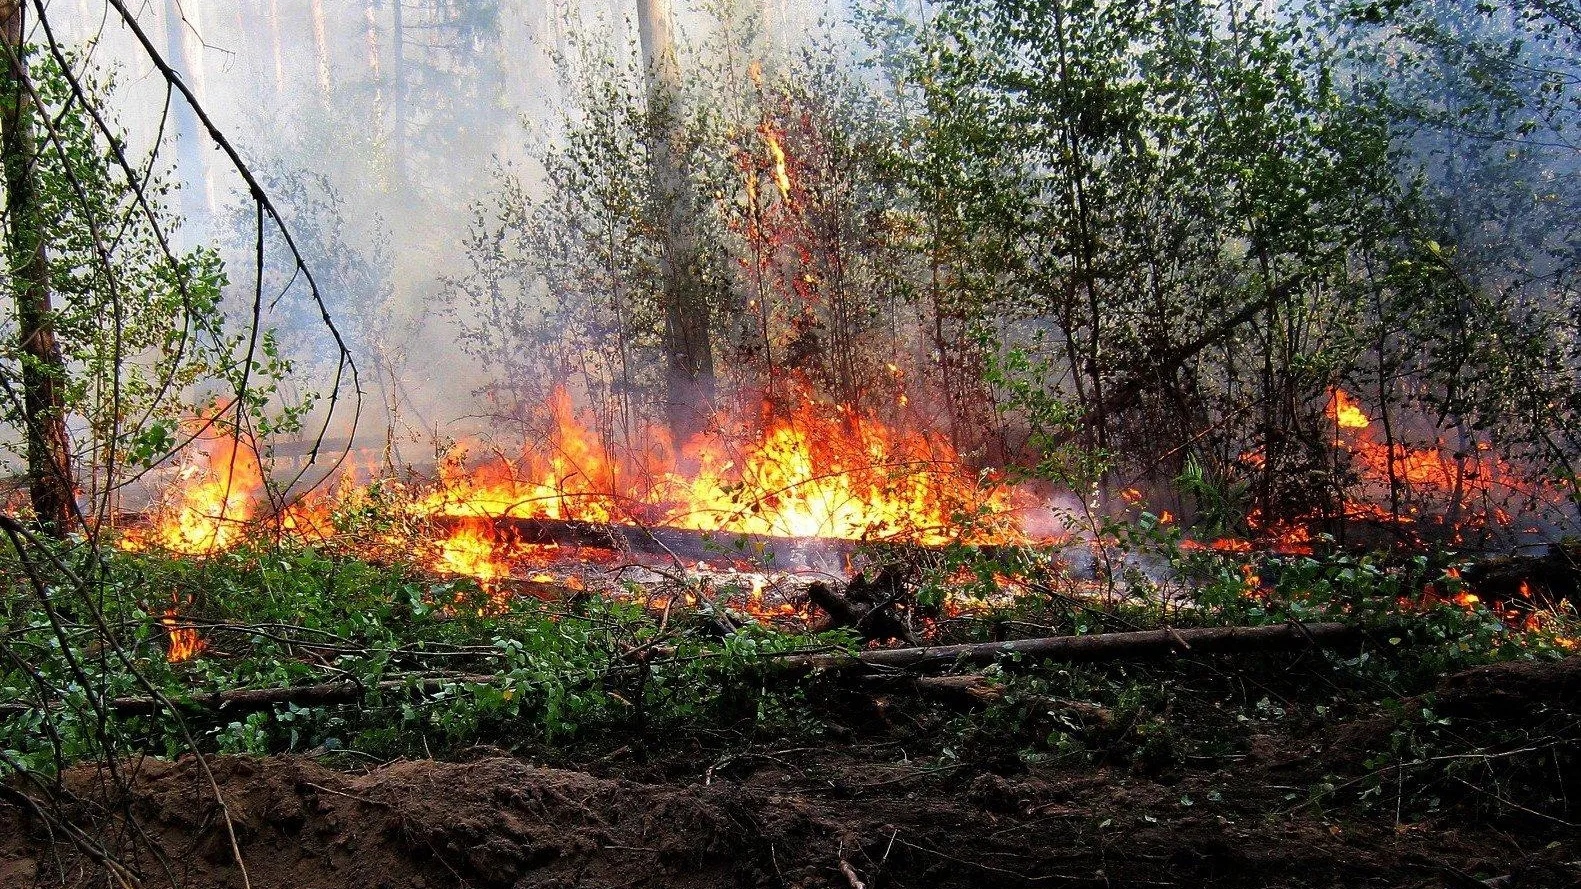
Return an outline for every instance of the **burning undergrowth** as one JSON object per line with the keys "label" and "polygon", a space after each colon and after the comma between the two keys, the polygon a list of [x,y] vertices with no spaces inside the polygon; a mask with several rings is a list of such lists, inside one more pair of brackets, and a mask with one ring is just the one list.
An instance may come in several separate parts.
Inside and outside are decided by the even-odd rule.
{"label": "burning undergrowth", "polygon": [[[646,430],[642,452],[619,448],[584,419],[563,389],[547,405],[547,432],[512,456],[463,444],[448,449],[431,473],[347,470],[332,484],[291,498],[272,490],[257,449],[211,420],[153,508],[133,520],[120,539],[122,548],[200,557],[226,551],[252,536],[281,537],[385,564],[416,565],[438,576],[471,579],[499,611],[515,596],[615,598],[667,613],[677,607],[715,612],[726,629],[744,619],[801,630],[829,625],[829,606],[816,607],[808,591],[817,584],[856,587],[888,576],[894,589],[884,602],[871,602],[861,636],[869,641],[938,639],[940,622],[1011,607],[1025,600],[1155,601],[1191,608],[1208,590],[1253,602],[1272,596],[1299,598],[1325,586],[1317,575],[1347,560],[1321,532],[1322,515],[1305,522],[1248,520],[1251,535],[1192,535],[1166,510],[1154,516],[1140,492],[1126,491],[1114,516],[1080,503],[1062,511],[991,470],[973,470],[942,437],[886,425],[847,405],[823,402],[802,388],[787,411],[768,403],[749,421],[719,413],[705,431],[674,447],[663,429]],[[1385,500],[1345,499],[1344,516],[1372,521],[1399,533],[1405,555],[1370,563],[1391,607],[1413,613],[1445,603],[1464,609],[1485,608],[1514,629],[1540,632],[1552,627],[1574,593],[1574,570],[1565,566],[1495,590],[1467,581],[1452,551],[1431,562],[1409,558],[1430,522],[1459,536],[1511,524],[1510,496],[1551,503],[1555,497],[1482,448],[1455,454],[1375,441],[1372,421],[1347,393],[1333,389],[1326,409],[1336,431],[1335,452],[1360,474],[1349,492]],[[190,603],[171,602],[163,617],[173,661],[201,652],[204,641],[177,617]],[[871,632],[880,611],[897,617],[905,631]]]}
{"label": "burning undergrowth", "polygon": [[501,601],[536,584],[628,597],[660,607],[672,600],[694,606],[722,587],[736,606],[762,617],[805,616],[804,586],[820,577],[842,579],[860,565],[859,545],[917,550],[1030,546],[1019,514],[1033,505],[1031,498],[988,471],[974,471],[939,437],[885,425],[843,405],[823,403],[803,392],[788,413],[768,407],[750,421],[718,415],[708,429],[674,447],[662,430],[650,430],[641,454],[618,448],[584,422],[562,390],[550,401],[548,433],[513,457],[494,452],[483,460],[465,443],[449,449],[430,474],[349,471],[323,489],[287,500],[271,492],[257,450],[212,421],[153,508],[133,520],[120,539],[123,549],[154,549],[196,557],[227,551],[250,533],[272,534],[386,561],[416,562],[440,575],[468,577]]}

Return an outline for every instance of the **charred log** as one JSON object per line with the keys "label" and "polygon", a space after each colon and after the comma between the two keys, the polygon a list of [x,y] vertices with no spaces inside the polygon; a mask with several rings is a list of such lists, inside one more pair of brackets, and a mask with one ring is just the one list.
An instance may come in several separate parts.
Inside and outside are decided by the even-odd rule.
{"label": "charred log", "polygon": [[810,602],[827,614],[830,620],[826,627],[849,627],[858,631],[863,642],[881,642],[900,640],[910,645],[919,644],[903,610],[909,597],[903,571],[893,566],[886,566],[870,581],[866,575],[859,575],[841,592],[822,582],[811,584],[807,591]]}
{"label": "charred log", "polygon": [[[821,537],[790,537],[631,524],[516,516],[484,517],[444,516],[432,520],[440,528],[483,525],[492,528],[499,539],[520,544],[591,548],[678,559],[691,562],[727,559],[748,561],[769,568],[818,570],[846,574],[858,553],[883,564],[914,564],[936,556],[947,547],[892,541],[868,541]],[[1001,545],[960,545],[974,557],[1010,563],[1025,558],[1025,547]]]}
{"label": "charred log", "polygon": [[529,545],[556,545],[566,547],[584,547],[696,561],[724,559],[746,559],[770,566],[790,568],[800,567],[842,571],[857,547],[856,541],[820,538],[792,538],[772,536],[557,519],[512,517],[485,519],[449,517],[434,520],[443,527],[480,523],[489,524],[502,539]]}
{"label": "charred log", "polygon": [[1570,538],[1553,545],[1541,554],[1512,554],[1479,561],[1465,570],[1462,575],[1468,586],[1486,601],[1498,603],[1515,603],[1535,596],[1581,603],[1581,539]]}

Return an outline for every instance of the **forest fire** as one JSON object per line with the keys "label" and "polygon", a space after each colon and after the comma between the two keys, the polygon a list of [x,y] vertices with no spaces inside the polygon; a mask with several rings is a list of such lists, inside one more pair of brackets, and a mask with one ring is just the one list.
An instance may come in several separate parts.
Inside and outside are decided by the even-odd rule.
{"label": "forest fire", "polygon": [[1411,447],[1387,431],[1380,442],[1377,426],[1352,396],[1337,387],[1331,391],[1326,413],[1338,432],[1335,446],[1350,456],[1360,477],[1361,491],[1369,499],[1345,501],[1343,515],[1350,521],[1374,521],[1399,528],[1427,522],[1444,527],[1452,539],[1461,540],[1467,532],[1508,526],[1515,510],[1536,507],[1562,508],[1563,495],[1545,489],[1541,483],[1499,457],[1487,441],[1471,440],[1454,449],[1439,440],[1429,447]]}
{"label": "forest fire", "polygon": [[[418,539],[396,544],[440,574],[473,578],[491,597],[509,596],[504,583],[538,576],[555,564],[588,565],[589,553],[580,545],[561,552],[558,541],[524,540],[513,530],[521,523],[547,523],[555,529],[630,528],[640,535],[651,529],[769,539],[895,543],[918,547],[1036,545],[1022,527],[1020,512],[1033,498],[985,473],[972,473],[948,444],[919,432],[901,430],[844,405],[823,403],[801,390],[790,408],[774,409],[767,403],[751,422],[720,414],[706,431],[676,449],[663,428],[645,431],[650,446],[637,454],[617,448],[584,419],[567,393],[558,390],[545,408],[546,433],[514,458],[499,457],[471,466],[464,448],[453,449],[428,483],[403,484],[382,480]],[[198,454],[182,470],[147,527],[127,531],[122,546],[200,555],[223,551],[240,541],[248,523],[271,512],[261,501],[265,481],[256,451],[211,429],[198,439]],[[1477,461],[1373,441],[1373,423],[1359,403],[1338,388],[1331,392],[1326,412],[1339,431],[1337,445],[1354,457],[1366,483],[1388,483],[1391,459],[1396,483],[1471,497],[1515,475],[1499,460]],[[334,512],[368,493],[347,475],[333,490],[303,498],[271,517],[281,534],[315,540],[325,538]],[[1265,522],[1253,514],[1254,541],[1229,537],[1181,544],[1231,555],[1259,550],[1292,555],[1311,554],[1315,543],[1312,529],[1302,523]],[[756,617],[769,619],[805,612],[805,603],[764,599],[765,574],[745,574],[741,583],[754,593],[735,604]],[[174,607],[165,616],[172,661],[190,657],[203,647],[194,630],[176,627]],[[1391,511],[1371,501],[1353,501],[1346,505],[1347,516],[1388,517]],[[591,545],[619,551],[622,539],[617,535]],[[1475,593],[1443,598],[1474,609]],[[1140,504],[1141,492],[1126,491],[1127,503]],[[1248,590],[1258,584],[1248,565]],[[1399,516],[1399,524],[1412,523],[1414,513]],[[657,551],[676,557],[659,539]],[[688,554],[701,570],[703,555]],[[732,562],[724,552],[710,562]]]}
{"label": "forest fire", "polygon": [[[463,447],[442,460],[432,483],[390,486],[402,490],[400,511],[433,534],[423,548],[435,572],[473,577],[486,587],[553,559],[554,548],[517,542],[495,528],[495,520],[547,520],[772,538],[899,543],[930,547],[955,542],[977,545],[1028,543],[1017,512],[1029,499],[988,473],[972,473],[948,444],[922,433],[899,430],[848,407],[801,397],[790,411],[779,414],[767,408],[754,423],[719,415],[710,430],[673,449],[664,430],[649,430],[648,439],[658,444],[640,454],[620,453],[581,419],[563,390],[547,405],[548,432],[540,445],[527,447],[518,458],[468,465]],[[181,470],[171,491],[150,514],[150,527],[127,530],[121,545],[129,550],[153,547],[195,556],[224,551],[240,541],[246,521],[265,515],[263,474],[254,448],[212,436],[200,440],[200,456]],[[320,539],[334,509],[363,495],[364,488],[344,481],[333,490],[301,499],[273,517],[282,534]]]}
{"label": "forest fire", "polygon": [[1329,417],[1334,419],[1339,429],[1365,429],[1370,425],[1370,421],[1358,403],[1344,391],[1336,388],[1332,390],[1329,404],[1326,410]]}
{"label": "forest fire", "polygon": [[119,541],[124,549],[142,549],[151,546],[186,555],[200,555],[227,550],[246,534],[248,524],[259,514],[259,500],[263,490],[263,475],[256,450],[244,441],[223,431],[218,423],[199,419],[200,431],[188,460],[180,469],[176,484],[171,487],[164,502],[154,509],[155,520],[149,528],[130,529]]}

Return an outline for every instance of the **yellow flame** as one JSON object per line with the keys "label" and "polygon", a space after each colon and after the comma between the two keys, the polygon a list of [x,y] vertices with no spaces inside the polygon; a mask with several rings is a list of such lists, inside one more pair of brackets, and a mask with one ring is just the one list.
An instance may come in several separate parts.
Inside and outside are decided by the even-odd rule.
{"label": "yellow flame", "polygon": [[263,488],[263,477],[257,454],[251,446],[222,431],[214,423],[198,438],[193,455],[180,471],[178,483],[162,506],[155,508],[153,526],[149,531],[132,532],[123,539],[122,545],[130,550],[154,546],[173,552],[191,555],[202,555],[223,551],[235,545],[244,535],[247,523],[255,517]]}
{"label": "yellow flame", "polygon": [[497,557],[496,544],[493,534],[484,527],[468,524],[457,527],[444,539],[437,543],[438,554],[434,567],[442,572],[470,576],[482,582],[490,582],[509,575],[509,567]]}
{"label": "yellow flame", "polygon": [[[470,467],[459,452],[441,463],[439,477],[430,487],[405,491],[401,501],[413,519],[444,518],[445,535],[428,543],[430,566],[438,572],[475,577],[487,588],[542,549],[497,539],[490,518],[513,517],[638,524],[757,535],[903,541],[935,545],[957,540],[978,544],[1026,542],[1015,511],[1019,495],[1013,489],[967,470],[949,443],[921,432],[896,429],[845,406],[821,404],[803,389],[795,393],[791,409],[765,410],[756,423],[718,415],[712,434],[700,434],[676,449],[662,426],[647,431],[648,446],[634,454],[616,453],[578,416],[566,392],[556,391],[548,407],[552,425],[544,443],[516,457]],[[208,553],[233,545],[245,530],[241,522],[260,514],[261,476],[254,451],[228,440],[207,441],[206,459],[191,466],[150,531],[129,535],[126,546],[158,545],[182,553]],[[347,482],[334,491],[283,512],[273,524],[284,533],[316,541],[332,533],[329,518],[337,503],[355,505],[366,489]]]}
{"label": "yellow flame", "polygon": [[1334,420],[1340,429],[1365,429],[1370,425],[1370,421],[1357,402],[1342,390],[1337,388],[1332,391],[1330,401],[1326,411],[1327,415]]}
{"label": "yellow flame", "polygon": [[[426,515],[490,517],[508,516],[651,524],[711,531],[779,536],[901,540],[934,545],[964,536],[979,542],[1009,542],[1022,538],[1012,516],[1014,492],[966,471],[950,445],[916,432],[903,432],[840,407],[820,406],[805,392],[789,415],[771,417],[758,432],[731,441],[719,436],[697,436],[674,455],[661,429],[649,434],[659,444],[638,459],[616,459],[575,416],[564,393],[557,393],[551,410],[556,422],[549,438],[551,455],[525,454],[520,463],[500,462],[469,470],[454,461],[443,471],[439,487],[419,499],[413,510]],[[962,515],[984,515],[984,521],[963,528]]]}
{"label": "yellow flame", "polygon": [[165,628],[168,638],[167,661],[171,663],[179,663],[189,660],[206,648],[206,643],[200,639],[195,628],[181,626],[176,608],[172,607],[164,612],[161,623]]}
{"label": "yellow flame", "polygon": [[764,139],[767,145],[773,164],[773,175],[777,186],[781,193],[783,198],[789,201],[790,197],[791,185],[787,167],[787,158],[776,133],[770,128],[765,126],[762,131]]}

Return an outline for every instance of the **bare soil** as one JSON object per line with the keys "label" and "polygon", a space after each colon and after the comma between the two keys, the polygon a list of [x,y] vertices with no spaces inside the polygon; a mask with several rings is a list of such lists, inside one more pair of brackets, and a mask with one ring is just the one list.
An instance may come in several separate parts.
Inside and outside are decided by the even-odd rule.
{"label": "bare soil", "polygon": [[[1373,769],[1365,760],[1399,718],[1383,711],[1247,737],[1237,752],[1177,761],[1160,770],[1140,770],[1132,763],[1085,765],[1033,760],[980,740],[967,756],[929,750],[912,715],[891,711],[866,714],[844,740],[796,747],[746,742],[725,751],[686,741],[644,752],[623,745],[594,760],[552,768],[480,749],[467,761],[400,761],[357,773],[298,756],[211,759],[255,889],[618,887],[821,887],[1136,886],[1295,887],[1560,887],[1581,885],[1581,831],[1552,814],[1448,802],[1436,815],[1400,818],[1391,804],[1312,803],[1313,787],[1363,781]],[[129,793],[104,791],[103,769],[81,767],[65,777],[83,816],[103,826],[133,817],[163,851],[163,862],[146,852],[132,862],[149,886],[242,887],[223,816],[196,761],[148,761],[125,764],[136,774]],[[1439,710],[1491,725],[1557,709],[1574,713],[1581,696],[1581,657],[1557,664],[1499,666],[1450,677],[1433,700]],[[0,804],[0,887],[113,885],[62,837],[11,804]],[[1572,774],[1555,793],[1581,793]]]}

